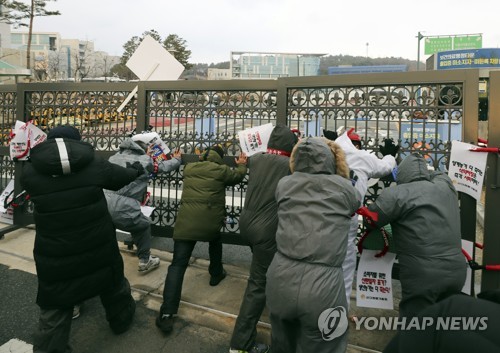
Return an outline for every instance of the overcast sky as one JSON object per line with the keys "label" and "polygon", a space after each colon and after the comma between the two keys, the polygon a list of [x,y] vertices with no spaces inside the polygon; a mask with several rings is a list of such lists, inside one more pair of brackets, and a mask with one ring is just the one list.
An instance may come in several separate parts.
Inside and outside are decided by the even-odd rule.
{"label": "overcast sky", "polygon": [[[190,63],[215,63],[229,60],[231,51],[245,51],[341,54],[345,55],[377,57],[401,57],[416,61],[418,44],[416,37],[419,30],[425,36],[483,33],[483,48],[496,48],[500,46],[500,0],[465,1],[423,0],[416,1],[388,0],[246,0],[193,0],[189,1],[157,0],[59,0],[55,2],[48,2],[48,9],[61,11],[61,16],[35,18],[34,31],[44,31],[59,32],[63,38],[95,41],[95,50],[101,50],[120,57],[123,52],[123,44],[133,36],[141,36],[143,32],[154,29],[164,38],[170,34],[175,34],[186,40],[188,49],[192,51]],[[421,61],[426,58],[421,40]]]}

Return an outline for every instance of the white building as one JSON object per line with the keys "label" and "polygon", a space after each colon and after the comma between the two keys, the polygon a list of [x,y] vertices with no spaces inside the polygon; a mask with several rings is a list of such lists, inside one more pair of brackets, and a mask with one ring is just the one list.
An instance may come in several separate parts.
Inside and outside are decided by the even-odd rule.
{"label": "white building", "polygon": [[303,76],[314,76],[318,75],[320,64],[320,58],[327,54],[303,53],[283,53],[261,52],[231,52],[230,59],[231,79],[270,79],[282,77]]}
{"label": "white building", "polygon": [[[72,80],[79,81],[85,77],[93,77],[104,76],[108,73],[112,66],[119,62],[119,57],[109,55],[102,51],[94,51],[94,42],[85,40],[73,39],[63,39],[58,32],[33,32],[31,46],[31,66],[33,69],[35,79],[39,81],[49,81]],[[11,33],[11,47],[19,51],[24,53],[24,55],[19,55],[20,58],[26,57],[27,44],[28,40],[28,32],[17,32],[15,31]],[[25,67],[26,67],[26,59],[21,63],[13,63]]]}
{"label": "white building", "polygon": [[232,70],[228,69],[208,68],[207,73],[207,79],[210,80],[229,80],[232,78],[231,75],[231,71]]}

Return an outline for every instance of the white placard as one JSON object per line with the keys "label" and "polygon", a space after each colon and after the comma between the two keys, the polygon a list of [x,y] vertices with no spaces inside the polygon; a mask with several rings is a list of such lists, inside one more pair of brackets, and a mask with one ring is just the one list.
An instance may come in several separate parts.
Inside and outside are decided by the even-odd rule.
{"label": "white placard", "polygon": [[132,136],[132,141],[140,141],[144,143],[148,146],[148,153],[154,160],[158,161],[167,160],[167,154],[171,151],[168,147],[160,137],[158,133],[154,132],[149,132],[147,133],[143,133]]}
{"label": "white placard", "polygon": [[145,216],[149,218],[153,212],[155,208],[156,207],[146,206],[141,206],[141,211]]}
{"label": "white placard", "polygon": [[46,140],[47,136],[48,135],[30,121],[24,122],[17,120],[13,129],[11,139],[9,143],[10,151],[10,155],[11,159],[26,160],[29,156],[30,149],[34,147],[40,143]]}
{"label": "white placard", "polygon": [[142,41],[128,61],[127,60],[126,66],[142,81],[153,81],[176,80],[178,79],[184,70],[184,66],[176,60],[174,56],[167,51],[160,43],[148,35]]}
{"label": "white placard", "polygon": [[457,191],[466,193],[478,200],[480,200],[488,153],[482,152],[471,152],[470,149],[477,148],[477,146],[454,140],[452,144],[449,166],[448,175],[452,181]]}
{"label": "white placard", "polygon": [[361,256],[357,272],[356,295],[357,306],[362,307],[388,309],[393,309],[392,268],[396,254],[387,252],[384,257],[377,258],[375,256],[379,251],[363,249]]}
{"label": "white placard", "polygon": [[244,130],[239,132],[239,137],[241,149],[248,157],[256,153],[261,152],[266,152],[269,139],[273,129],[273,125],[270,123]]}
{"label": "white placard", "polygon": [[[465,283],[462,289],[462,293],[463,292],[470,295],[471,293],[471,283],[473,271],[472,270],[468,264],[467,259],[464,257],[467,264],[467,268],[466,277]],[[462,247],[472,258],[473,256],[473,242],[462,239],[461,241],[462,243]]]}
{"label": "white placard", "polygon": [[14,180],[10,180],[6,187],[5,188],[0,195],[0,222],[9,224],[13,224],[13,211],[14,211],[12,206],[5,208],[4,205],[6,198],[10,197],[11,199],[14,195],[13,196],[14,186]]}

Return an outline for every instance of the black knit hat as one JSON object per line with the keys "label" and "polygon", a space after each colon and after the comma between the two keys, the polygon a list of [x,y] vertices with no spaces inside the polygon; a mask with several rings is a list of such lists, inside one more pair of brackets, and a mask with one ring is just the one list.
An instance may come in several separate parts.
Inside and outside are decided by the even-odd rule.
{"label": "black knit hat", "polygon": [[212,146],[211,149],[219,154],[219,155],[222,159],[224,156],[224,152],[221,146],[219,145],[214,145],[216,146]]}
{"label": "black knit hat", "polygon": [[77,141],[81,140],[81,136],[79,130],[72,126],[66,125],[62,126],[58,126],[50,130],[47,136],[47,139],[64,138],[72,139]]}
{"label": "black knit hat", "polygon": [[224,152],[221,146],[219,145],[215,145],[213,146],[207,148],[207,149],[201,157],[200,156],[201,160],[207,160],[210,150],[212,150],[215,152],[222,158],[224,157]]}
{"label": "black knit hat", "polygon": [[[267,143],[268,153],[272,153],[272,150],[285,152],[288,154],[290,154],[298,140],[298,137],[291,131],[289,127],[283,124],[278,123],[274,128],[270,136],[268,144]],[[279,154],[278,152],[274,154]]]}

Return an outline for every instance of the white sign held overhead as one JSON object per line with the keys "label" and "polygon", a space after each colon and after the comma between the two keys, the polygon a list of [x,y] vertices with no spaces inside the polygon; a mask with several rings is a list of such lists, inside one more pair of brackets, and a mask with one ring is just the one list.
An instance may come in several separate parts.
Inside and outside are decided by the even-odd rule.
{"label": "white sign held overhead", "polygon": [[[148,35],[142,41],[136,50],[125,65],[142,81],[154,81],[177,80],[185,69],[183,65],[179,62],[157,41]],[[151,73],[151,68],[155,66],[156,64],[157,66]]]}
{"label": "white sign held overhead", "polygon": [[266,124],[250,128],[243,130],[238,133],[240,142],[241,149],[247,156],[251,156],[259,152],[267,152],[267,144],[269,140],[271,134],[273,130],[273,125],[270,123]]}
{"label": "white sign held overhead", "polygon": [[[148,35],[142,41],[125,65],[142,81],[154,81],[177,80],[185,69],[183,65],[172,55],[157,41]],[[116,111],[121,112],[127,104],[137,92],[138,87],[137,85]]]}

